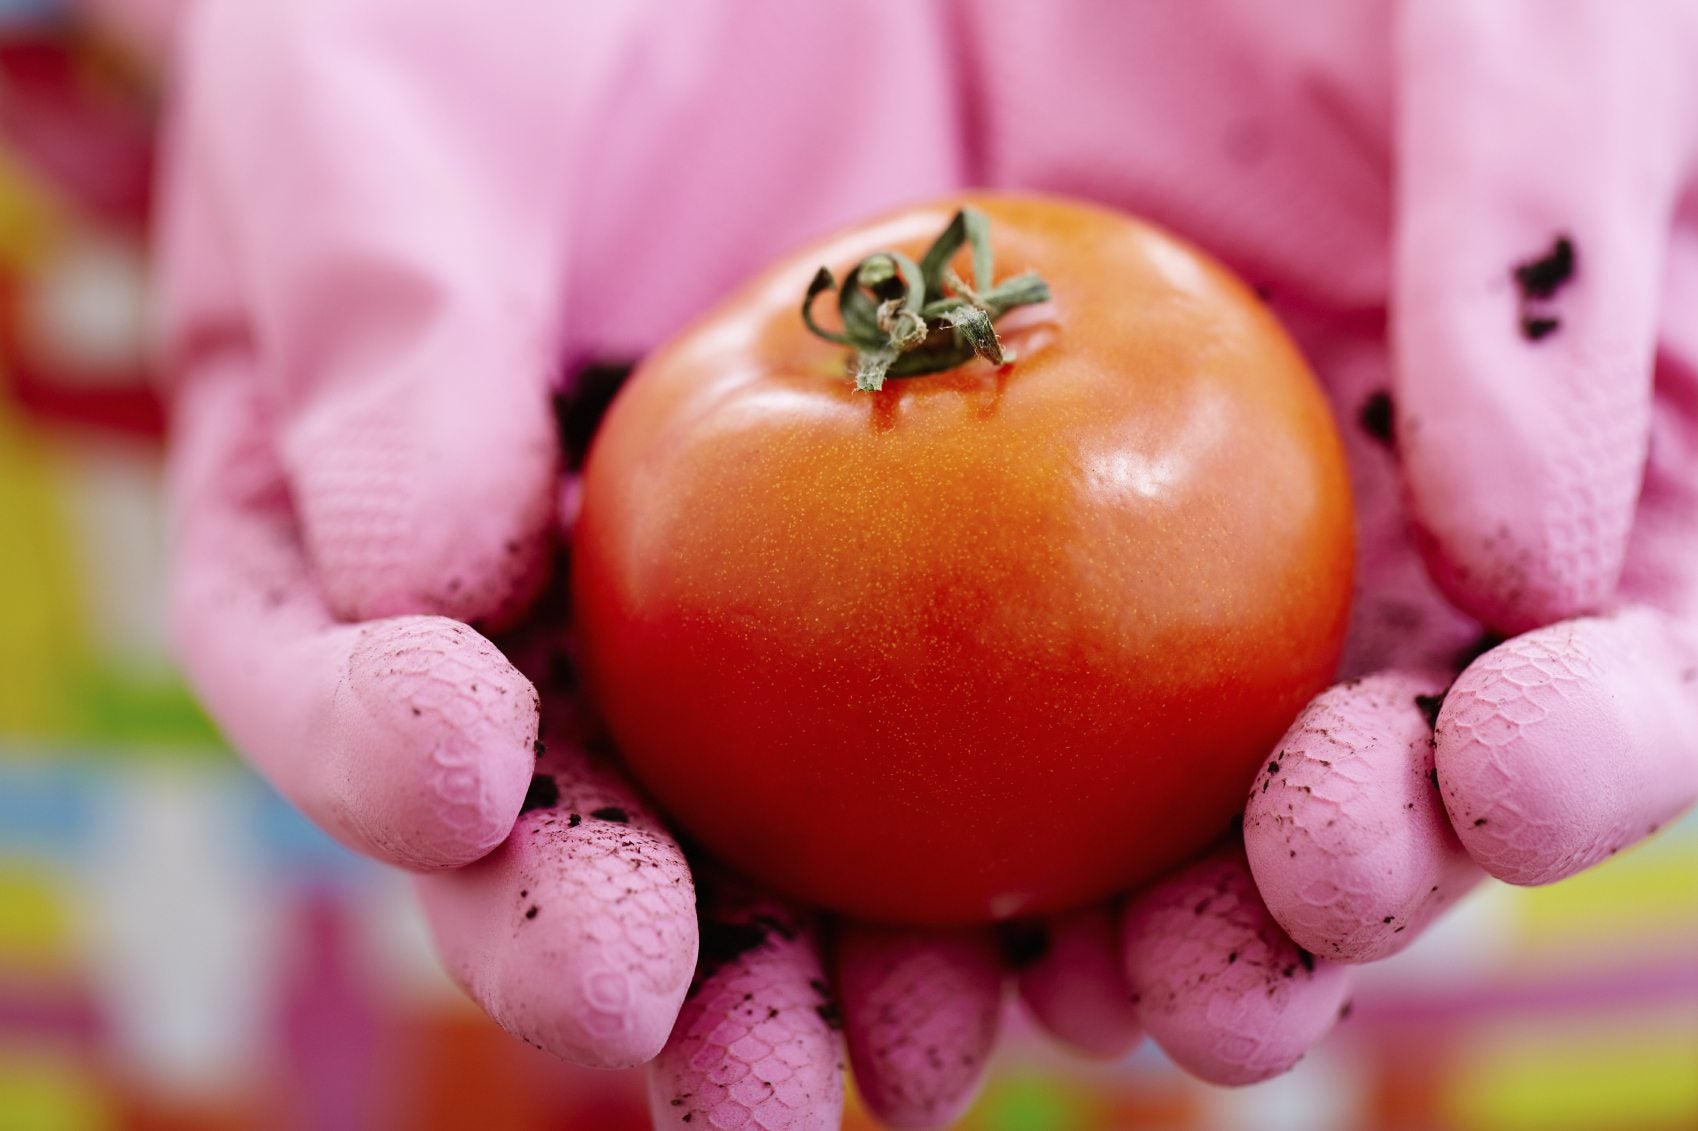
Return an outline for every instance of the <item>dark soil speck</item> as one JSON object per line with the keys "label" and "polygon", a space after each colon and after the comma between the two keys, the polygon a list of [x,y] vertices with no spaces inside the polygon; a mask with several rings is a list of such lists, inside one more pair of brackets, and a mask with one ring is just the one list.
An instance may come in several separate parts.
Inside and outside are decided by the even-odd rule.
{"label": "dark soil speck", "polygon": [[581,467],[592,436],[616,393],[628,377],[634,366],[623,362],[594,362],[579,369],[566,384],[571,391],[555,395],[553,408],[559,436],[568,467],[574,471]]}
{"label": "dark soil speck", "polygon": [[815,1014],[833,1031],[840,1031],[843,1026],[841,1014],[829,985],[821,979],[810,979],[809,985],[820,999],[815,1006]]}
{"label": "dark soil speck", "polygon": [[1465,669],[1481,656],[1505,642],[1505,637],[1490,631],[1485,631],[1473,642],[1458,653],[1453,662],[1456,670],[1459,672]]}
{"label": "dark soil speck", "polygon": [[1430,695],[1420,694],[1414,696],[1414,704],[1426,720],[1430,729],[1436,728],[1438,717],[1446,696],[1445,691]]}
{"label": "dark soil speck", "polygon": [[696,983],[704,981],[725,965],[766,944],[768,940],[768,928],[759,922],[734,922],[702,918],[699,922],[699,947]]}
{"label": "dark soil speck", "polygon": [[1364,401],[1358,411],[1358,422],[1364,433],[1384,447],[1393,448],[1395,443],[1395,404],[1388,390],[1381,389],[1374,392]]}
{"label": "dark soil speck", "polygon": [[1004,957],[1009,967],[1015,970],[1026,969],[1041,959],[1050,951],[1051,941],[1048,931],[1041,923],[1019,923],[1006,925],[1001,932],[1000,940]]}
{"label": "dark soil speck", "polygon": [[560,797],[557,781],[551,776],[542,774],[534,774],[522,803],[520,812],[524,813],[539,809],[552,808],[559,804]]}
{"label": "dark soil speck", "polygon": [[1576,267],[1576,251],[1570,236],[1558,234],[1550,249],[1540,257],[1520,263],[1513,270],[1513,277],[1524,299],[1549,299],[1574,276]]}

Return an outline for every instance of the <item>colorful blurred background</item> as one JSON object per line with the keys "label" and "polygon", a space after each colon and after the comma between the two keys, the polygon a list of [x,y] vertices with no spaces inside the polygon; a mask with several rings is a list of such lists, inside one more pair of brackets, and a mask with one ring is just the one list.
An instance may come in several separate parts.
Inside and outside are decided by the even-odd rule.
{"label": "colorful blurred background", "polygon": [[[154,90],[123,41],[91,33],[51,0],[0,0],[0,1130],[102,1128],[646,1128],[639,1074],[574,1070],[505,1037],[462,998],[435,966],[404,878],[346,854],[293,813],[224,746],[173,672],[162,625],[161,413],[145,382],[146,241]],[[1217,1090],[1188,1081],[1148,1046],[1118,1064],[1083,1064],[1048,1048],[1018,1015],[983,1097],[961,1126],[985,1131],[1089,1131],[1096,1128],[1517,1131],[1698,1129],[1698,819],[1689,817],[1647,845],[1551,890],[1485,889],[1407,954],[1368,971],[1346,1021],[1290,1076],[1251,1089]],[[852,1109],[847,1126],[872,1126]]]}

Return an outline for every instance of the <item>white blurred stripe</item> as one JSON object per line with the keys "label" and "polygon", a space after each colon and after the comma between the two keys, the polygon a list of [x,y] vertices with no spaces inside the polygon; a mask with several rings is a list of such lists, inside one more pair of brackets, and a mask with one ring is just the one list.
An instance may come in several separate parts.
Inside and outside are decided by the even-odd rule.
{"label": "white blurred stripe", "polygon": [[170,663],[162,594],[165,590],[165,523],[161,467],[157,456],[141,446],[122,442],[90,440],[61,448],[55,470],[71,520],[79,569],[80,605],[96,653],[114,663],[147,671],[164,669]]}
{"label": "white blurred stripe", "polygon": [[262,874],[243,829],[233,827],[243,809],[232,800],[229,775],[208,775],[203,766],[114,765],[94,803],[93,833],[78,894],[87,968],[113,1024],[113,1045],[124,1070],[170,1097],[206,1098],[254,1085],[266,1060],[280,929],[272,879]]}
{"label": "white blurred stripe", "polygon": [[1361,1127],[1360,1116],[1370,1105],[1366,1089],[1369,1073],[1349,1055],[1347,1031],[1336,1032],[1308,1054],[1291,1072],[1258,1084],[1234,1088],[1217,1088],[1197,1083],[1193,1085],[1199,1099],[1198,1125],[1216,1131],[1356,1131]]}

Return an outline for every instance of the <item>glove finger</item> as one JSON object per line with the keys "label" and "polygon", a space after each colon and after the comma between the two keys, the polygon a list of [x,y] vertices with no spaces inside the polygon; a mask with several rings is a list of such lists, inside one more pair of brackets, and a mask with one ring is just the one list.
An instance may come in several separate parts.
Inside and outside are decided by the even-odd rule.
{"label": "glove finger", "polygon": [[651,1116],[655,1128],[766,1128],[775,1131],[837,1131],[844,1103],[844,1053],[840,1021],[819,958],[815,928],[793,910],[774,902],[704,894],[700,966],[667,1044],[647,1070],[647,1084]]}
{"label": "glove finger", "polygon": [[483,856],[507,836],[531,776],[537,725],[536,691],[487,640],[459,622],[417,615],[348,625],[333,622],[305,565],[281,471],[269,452],[267,424],[246,354],[233,349],[206,361],[184,385],[175,405],[170,484],[175,534],[169,598],[173,637],[191,683],[234,745],[299,809],[350,849],[413,870],[454,867]]}
{"label": "glove finger", "polygon": [[1477,659],[1456,681],[1444,699],[1436,727],[1436,766],[1444,803],[1465,849],[1487,872],[1510,883],[1532,885],[1557,881],[1603,860],[1654,832],[1698,798],[1698,656],[1675,635],[1662,613],[1634,607],[1609,617],[1577,619],[1515,638]]}
{"label": "glove finger", "polygon": [[1691,198],[1684,224],[1677,226],[1664,290],[1665,302],[1656,377],[1652,433],[1644,480],[1621,585],[1621,598],[1669,612],[1673,622],[1684,625],[1689,637],[1698,636],[1698,321],[1690,313],[1698,308],[1698,199]]}
{"label": "glove finger", "polygon": [[1236,1085],[1264,1080],[1288,1070],[1335,1024],[1352,984],[1353,969],[1315,956],[1287,937],[1260,900],[1241,846],[1235,843],[1221,848],[1132,898],[1123,919],[1126,970],[1141,1023],[1158,1045],[1183,1069],[1210,1083]]}
{"label": "glove finger", "polygon": [[523,811],[504,845],[467,868],[418,877],[417,888],[440,955],[452,978],[504,1029],[528,1043],[579,1064],[609,1068],[634,1066],[655,1056],[668,1039],[696,964],[697,930],[694,890],[684,854],[653,813],[618,775],[574,742],[555,739],[539,758]]}
{"label": "glove finger", "polygon": [[1691,149],[1676,112],[1664,110],[1679,78],[1662,66],[1665,6],[1574,6],[1556,20],[1542,3],[1410,4],[1400,26],[1399,175],[1393,313],[1399,447],[1423,553],[1438,585],[1464,611],[1506,635],[1598,609],[1620,577],[1646,450],[1661,274],[1682,155]]}
{"label": "glove finger", "polygon": [[836,937],[835,969],[851,1066],[859,1094],[875,1117],[894,1128],[944,1127],[958,1117],[974,1099],[996,1039],[1002,1006],[1004,976],[998,950],[989,932],[980,930],[924,931],[849,924]]}
{"label": "glove finger", "polygon": [[[255,342],[256,373],[275,409],[276,444],[295,497],[304,543],[332,613],[344,619],[433,612],[499,627],[512,622],[544,580],[559,458],[548,394],[562,355],[560,320],[571,141],[583,124],[575,86],[594,68],[560,66],[559,43],[578,43],[602,24],[544,4],[499,22],[453,6],[424,9],[401,1],[350,5],[316,2],[275,5],[202,5],[191,13],[174,124],[176,161],[186,166],[167,183],[200,178],[220,209],[172,210],[168,240],[197,241],[182,229],[216,223],[239,288],[241,330]],[[175,349],[215,331],[203,323],[232,313],[196,285],[196,264],[179,256],[166,263],[191,275],[167,284],[167,321]],[[382,138],[382,159],[372,159],[373,138]]]}
{"label": "glove finger", "polygon": [[1440,913],[1473,887],[1483,876],[1458,842],[1436,788],[1431,712],[1437,712],[1445,682],[1440,676],[1391,671],[1336,686],[1315,699],[1299,716],[1258,775],[1246,806],[1243,835],[1247,858],[1260,893],[1274,919],[1299,947],[1338,961],[1355,963],[1377,960],[1403,949]]}
{"label": "glove finger", "polygon": [[1143,1037],[1124,972],[1118,913],[1101,906],[1010,929],[1004,936],[1005,957],[1016,972],[1017,989],[1028,1011],[1045,1030],[1070,1048],[1091,1057],[1109,1059],[1122,1057],[1138,1045]]}

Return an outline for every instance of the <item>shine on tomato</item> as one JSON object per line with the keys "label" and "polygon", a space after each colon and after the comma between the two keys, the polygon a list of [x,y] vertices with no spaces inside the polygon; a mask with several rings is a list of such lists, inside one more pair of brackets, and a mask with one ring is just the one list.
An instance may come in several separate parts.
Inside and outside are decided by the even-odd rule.
{"label": "shine on tomato", "polygon": [[571,568],[582,657],[593,703],[631,770],[689,837],[773,889],[867,919],[915,923],[971,922],[1070,908],[1140,883],[1193,853],[1227,829],[1261,760],[1303,704],[1329,681],[1341,648],[1351,588],[1353,533],[1346,465],[1327,405],[1300,355],[1255,295],[1220,266],[1170,235],[1114,212],[1051,198],[988,195],[968,202],[988,216],[998,278],[1031,269],[1048,281],[1053,301],[1010,313],[997,327],[1017,358],[1000,368],[980,359],[862,393],[845,375],[845,349],[810,335],[797,304],[819,264],[839,271],[882,248],[918,255],[962,201],[913,208],[811,247],[757,280],[643,364],[613,404],[589,455]]}

